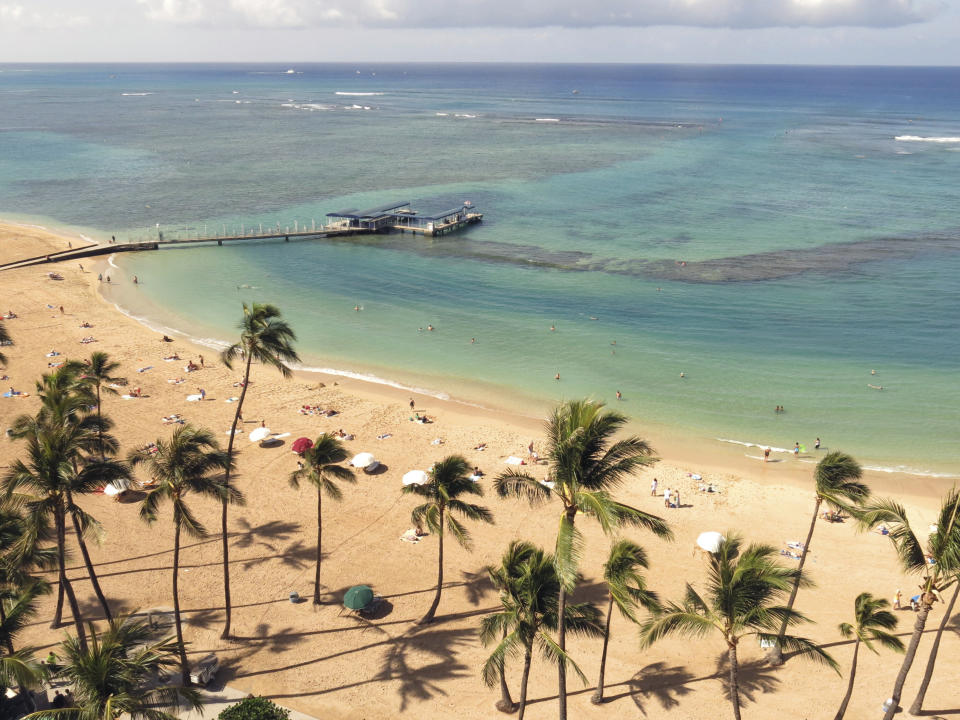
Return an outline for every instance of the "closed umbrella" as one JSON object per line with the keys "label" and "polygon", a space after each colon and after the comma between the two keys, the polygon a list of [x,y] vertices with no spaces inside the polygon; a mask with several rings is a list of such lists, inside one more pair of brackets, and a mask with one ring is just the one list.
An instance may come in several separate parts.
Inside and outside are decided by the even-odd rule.
{"label": "closed umbrella", "polygon": [[404,486],[413,485],[421,485],[426,483],[428,479],[427,473],[421,470],[411,470],[403,475],[402,482]]}
{"label": "closed umbrella", "polygon": [[721,533],[713,531],[700,533],[696,541],[698,547],[710,553],[716,553],[718,550],[720,545],[725,539]]}
{"label": "closed umbrella", "polygon": [[313,441],[306,437],[300,437],[294,441],[291,447],[293,452],[301,454],[313,447]]}
{"label": "closed umbrella", "polygon": [[344,597],[344,606],[351,610],[361,610],[365,608],[372,602],[374,595],[372,590],[369,586],[363,585],[358,585],[348,589]]}
{"label": "closed umbrella", "polygon": [[372,453],[366,452],[356,454],[350,463],[353,467],[360,468],[367,470],[371,470],[377,467],[379,463]]}
{"label": "closed umbrella", "polygon": [[270,435],[270,429],[265,427],[258,427],[249,434],[249,440],[252,442],[257,442],[265,438]]}

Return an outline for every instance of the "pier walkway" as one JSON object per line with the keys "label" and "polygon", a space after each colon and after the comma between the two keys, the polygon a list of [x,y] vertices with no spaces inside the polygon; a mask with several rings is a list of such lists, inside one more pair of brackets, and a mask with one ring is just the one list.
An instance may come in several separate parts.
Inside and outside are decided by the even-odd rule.
{"label": "pier walkway", "polygon": [[0,271],[14,268],[93,257],[121,252],[151,251],[166,247],[217,243],[218,247],[230,242],[283,241],[332,238],[359,235],[369,235],[393,231],[408,232],[429,236],[444,235],[482,221],[483,215],[468,203],[438,215],[424,216],[410,209],[410,202],[400,202],[363,211],[347,210],[327,214],[329,221],[326,225],[302,227],[295,223],[292,230],[288,227],[282,229],[278,226],[265,228],[261,225],[248,230],[242,224],[239,229],[221,226],[222,232],[210,235],[205,231],[192,231],[188,228],[169,230],[157,225],[157,239],[138,242],[96,244],[0,264]]}

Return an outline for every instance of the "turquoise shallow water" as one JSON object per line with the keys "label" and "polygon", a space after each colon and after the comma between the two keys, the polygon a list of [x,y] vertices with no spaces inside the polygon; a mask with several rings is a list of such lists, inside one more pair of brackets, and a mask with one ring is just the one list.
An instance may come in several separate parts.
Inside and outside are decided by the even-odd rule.
{"label": "turquoise shallow water", "polygon": [[958,473],[960,234],[954,213],[960,191],[959,71],[943,69],[728,68],[647,66],[416,66],[308,66],[294,70],[230,66],[48,67],[1,73],[0,213],[43,217],[124,239],[205,227],[307,224],[333,210],[408,199],[423,211],[440,211],[469,199],[486,214],[483,225],[437,240],[394,235],[352,242],[303,242],[169,250],[115,259],[123,268],[115,299],[132,312],[205,338],[230,339],[241,300],[278,303],[298,330],[305,364],[371,374],[483,404],[513,405],[586,395],[608,399],[638,419],[697,436],[792,447],[794,441],[844,447],[872,466],[948,474]]}

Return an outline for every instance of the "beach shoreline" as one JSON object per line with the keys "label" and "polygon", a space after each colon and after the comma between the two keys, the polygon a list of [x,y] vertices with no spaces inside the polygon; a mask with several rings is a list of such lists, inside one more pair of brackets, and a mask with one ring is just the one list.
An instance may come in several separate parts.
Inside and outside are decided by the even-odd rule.
{"label": "beach shoreline", "polygon": [[[312,490],[289,488],[286,478],[297,465],[288,445],[270,451],[242,440],[237,481],[249,504],[231,513],[235,641],[219,640],[222,594],[218,535],[195,541],[184,550],[181,583],[191,657],[212,651],[222,657],[224,680],[245,691],[264,694],[312,715],[332,718],[439,717],[455,713],[468,720],[490,717],[497,692],[483,686],[478,670],[487,653],[476,640],[477,617],[496,606],[496,593],[486,584],[484,566],[497,562],[510,539],[525,538],[550,548],[555,538],[556,507],[533,511],[516,501],[496,499],[488,486],[483,502],[495,512],[496,526],[474,527],[474,551],[448,547],[448,578],[440,611],[443,622],[425,630],[412,625],[428,604],[435,575],[435,542],[401,543],[413,503],[399,493],[401,474],[457,452],[494,477],[509,456],[525,457],[528,442],[543,450],[542,419],[437,398],[343,376],[300,372],[286,382],[274,371],[257,366],[244,408],[245,432],[263,422],[290,440],[342,428],[356,439],[347,442],[349,452],[374,451],[386,468],[380,475],[362,476],[341,505],[328,510],[324,526],[324,604],[316,608],[287,601],[290,590],[310,597],[317,502]],[[178,337],[166,344],[160,334],[119,311],[98,292],[97,267],[68,262],[2,272],[7,302],[19,317],[5,324],[17,344],[7,349],[9,384],[31,395],[0,400],[0,424],[7,428],[15,414],[36,412],[33,383],[62,357],[78,359],[100,349],[119,361],[131,387],[142,387],[142,398],[105,397],[104,410],[116,423],[123,454],[176,428],[159,421],[174,412],[226,439],[240,372],[223,367],[216,353]],[[703,530],[741,530],[751,539],[778,544],[802,537],[811,519],[813,464],[787,459],[766,464],[744,457],[742,448],[697,443],[634,425],[630,428],[650,441],[661,460],[617,491],[624,501],[668,518],[677,538],[674,544],[637,533],[652,555],[650,581],[664,597],[678,598],[686,581],[702,585],[704,568],[689,548]],[[570,698],[575,717],[598,718],[645,708],[680,719],[714,716],[724,673],[714,670],[719,644],[670,641],[639,652],[633,631],[617,617],[606,677],[621,686],[610,706],[592,707],[586,692]],[[864,589],[885,597],[916,582],[902,575],[886,539],[856,530],[851,523],[818,524],[816,547],[809,562],[819,587],[801,592],[800,607],[818,622],[807,632],[820,643],[836,641],[835,624],[849,619],[853,597]],[[105,525],[104,543],[91,549],[106,595],[122,610],[169,604],[170,525],[166,517],[150,527],[138,519],[137,508],[99,495],[83,499],[83,506]],[[844,681],[826,670],[792,661],[779,671],[763,670],[760,650],[744,647],[744,664],[766,683],[751,699],[750,714],[797,719],[823,715],[841,695]],[[878,496],[894,495],[925,527],[934,517],[946,480],[867,471],[865,478]],[[864,656],[850,717],[866,717],[887,694],[898,661]],[[359,582],[369,583],[390,602],[389,614],[366,627],[339,613],[343,589]],[[607,542],[595,524],[585,519],[584,598],[603,599],[599,577]],[[929,706],[952,707],[947,678],[960,669],[956,636],[945,634]],[[539,663],[531,679],[534,719],[554,716],[555,673]],[[55,247],[70,240],[20,226],[0,225],[0,251],[40,242]],[[24,639],[46,651],[69,629],[49,630],[43,620],[29,627]],[[575,639],[570,646],[592,682],[599,650],[595,642]],[[683,493],[683,509],[668,510],[648,489],[652,478]],[[85,613],[98,614],[81,564],[70,567]],[[213,532],[219,528],[219,507],[197,500],[198,518]],[[0,442],[0,465],[7,465],[22,452],[20,442]],[[434,422],[411,423],[410,400]],[[333,418],[301,411],[304,405],[335,409]],[[850,659],[848,646],[832,649],[842,666]],[[187,373],[181,366],[202,356],[201,371]],[[184,396],[204,387],[207,401],[191,402]],[[54,599],[43,599],[38,617],[47,619]],[[909,632],[913,617],[902,612],[899,632]],[[542,480],[547,468],[529,463],[525,468]],[[911,693],[921,673],[916,667],[906,690]],[[674,676],[676,684],[660,687],[653,681]],[[63,275],[61,282],[45,277],[53,268]],[[940,621],[939,604],[927,627]],[[718,493],[700,492],[702,485],[714,485]],[[87,335],[94,343],[77,345]]]}

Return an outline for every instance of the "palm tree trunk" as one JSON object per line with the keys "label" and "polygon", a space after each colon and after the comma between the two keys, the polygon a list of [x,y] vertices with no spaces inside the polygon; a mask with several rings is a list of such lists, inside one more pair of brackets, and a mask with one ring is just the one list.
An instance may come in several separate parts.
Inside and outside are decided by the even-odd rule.
{"label": "palm tree trunk", "polygon": [[527,698],[527,689],[532,657],[532,647],[528,646],[525,651],[523,672],[521,682],[518,720],[523,720]]}
{"label": "palm tree trunk", "polygon": [[736,643],[728,643],[729,667],[730,696],[733,707],[735,720],[741,720],[739,687],[738,680],[739,667],[738,663]]}
{"label": "palm tree trunk", "polygon": [[925,697],[934,669],[942,634],[951,617],[952,612],[960,591],[960,578],[956,582],[955,590],[938,628],[930,653],[920,688],[914,701],[909,710],[909,714],[915,716],[922,714],[922,707]]}
{"label": "palm tree trunk", "polygon": [[[112,620],[112,615],[109,606],[98,581],[83,535],[77,515],[71,511],[71,516],[77,539],[92,586],[104,612],[105,616],[108,621]],[[67,501],[69,505],[73,505],[71,495],[68,490],[67,495]]]}
{"label": "palm tree trunk", "polygon": [[86,638],[86,633],[74,591],[66,576],[65,563],[65,521],[63,508],[58,507],[55,512],[55,520],[57,536],[58,569],[59,583],[65,593],[70,606],[77,632],[77,637],[81,647],[85,651],[87,647]]}
{"label": "palm tree trunk", "polygon": [[845,694],[834,720],[842,720],[846,711],[850,699],[852,695],[857,666],[859,646],[860,646],[859,636],[855,643],[852,662],[847,689]]}
{"label": "palm tree trunk", "polygon": [[609,598],[609,602],[606,620],[600,666],[599,677],[596,690],[591,699],[592,704],[600,704],[604,702],[603,694],[604,684],[605,663],[607,654],[610,630],[610,627],[614,604],[612,594]]}
{"label": "palm tree trunk", "polygon": [[443,553],[444,533],[443,529],[444,509],[441,507],[439,515],[438,550],[438,576],[436,592],[432,603],[426,615],[417,623],[418,625],[427,624],[433,621],[437,609],[440,601],[443,581]]}
{"label": "palm tree trunk", "polygon": [[190,686],[190,675],[188,662],[185,650],[182,628],[178,590],[179,553],[180,549],[180,525],[179,518],[175,518],[175,526],[174,549],[172,579],[172,585],[175,621],[179,656],[181,666],[182,684],[185,688]]}
{"label": "palm tree trunk", "polygon": [[62,614],[64,602],[64,596],[65,596],[63,584],[58,582],[57,601],[54,616],[50,626],[52,628],[59,628],[62,624]]}
{"label": "palm tree trunk", "polygon": [[[798,573],[793,585],[787,605],[787,610],[792,610],[798,591],[802,572],[809,550],[820,508],[823,499],[818,495],[816,499],[814,512],[798,565]],[[768,661],[771,665],[778,666],[783,664],[784,660],[781,646],[788,627],[788,616],[783,621],[775,644],[768,654]]]}
{"label": "palm tree trunk", "polygon": [[105,459],[104,447],[103,443],[102,424],[101,399],[101,387],[100,389],[101,382],[98,377],[96,384],[97,400],[98,437],[98,443],[100,454],[100,458],[101,460]]}
{"label": "palm tree trunk", "polygon": [[320,605],[320,581],[322,554],[322,491],[318,486],[317,491],[318,500],[317,513],[317,537],[316,566],[313,601],[313,604]]}
{"label": "palm tree trunk", "polygon": [[[566,667],[565,663],[562,659],[558,665],[558,688],[559,720],[566,720],[567,713],[566,692]],[[561,580],[558,601],[558,644],[560,649],[565,652],[565,624],[566,590],[565,586]]]}
{"label": "palm tree trunk", "polygon": [[[495,705],[497,710],[504,713],[511,714],[517,710],[517,704],[513,702],[506,679],[505,666],[505,660],[499,667],[500,680],[501,698]],[[505,627],[502,634],[504,641],[507,636],[507,631]]]}
{"label": "palm tree trunk", "polygon": [[[221,524],[225,606],[225,625],[220,639],[230,638],[232,610],[230,588],[229,560],[228,517],[228,500],[224,499],[222,503]],[[242,388],[235,413],[228,442],[227,455],[227,467],[224,478],[225,485],[229,488],[233,454],[233,449],[236,431],[249,382],[250,369],[253,355],[247,351],[246,363]]]}
{"label": "palm tree trunk", "polygon": [[925,627],[927,617],[932,606],[927,602],[928,598],[925,593],[916,620],[910,642],[908,646],[899,672],[896,678],[891,700],[890,707],[886,710],[883,720],[892,720],[897,711],[904,684],[912,664]]}

